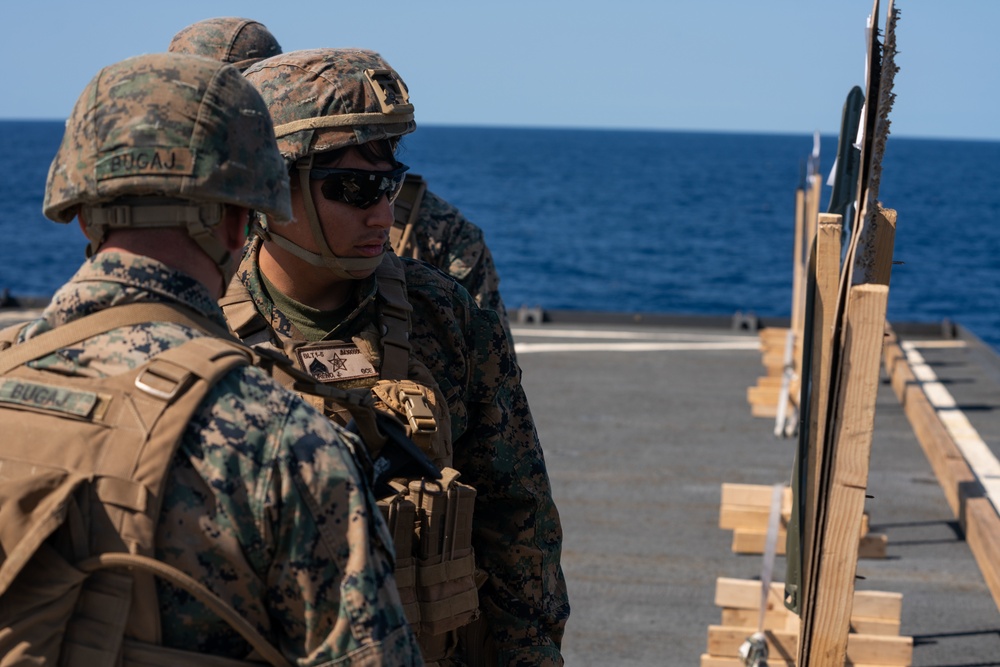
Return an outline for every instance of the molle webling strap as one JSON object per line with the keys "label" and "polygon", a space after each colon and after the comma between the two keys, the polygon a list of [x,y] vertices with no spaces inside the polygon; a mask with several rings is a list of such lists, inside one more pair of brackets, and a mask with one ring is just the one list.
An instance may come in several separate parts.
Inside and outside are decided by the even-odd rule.
{"label": "molle webling strap", "polygon": [[398,256],[419,259],[419,246],[415,243],[410,247],[410,240],[418,217],[421,204],[427,189],[426,181],[420,176],[415,174],[408,174],[399,195],[394,203],[394,223],[390,231],[390,242],[394,251]]}
{"label": "molle webling strap", "polygon": [[379,310],[380,323],[384,332],[382,337],[383,357],[380,375],[383,380],[403,380],[408,378],[408,363],[412,348],[409,342],[410,318],[413,309],[406,296],[406,286],[404,269],[398,257],[388,254],[375,272],[381,302]]}
{"label": "molle webling strap", "polygon": [[250,341],[250,337],[263,331],[269,331],[269,323],[258,311],[246,287],[240,280],[238,276],[234,276],[230,281],[224,295],[217,301],[225,315],[229,327],[233,334],[247,345],[251,345],[260,342],[255,338]]}

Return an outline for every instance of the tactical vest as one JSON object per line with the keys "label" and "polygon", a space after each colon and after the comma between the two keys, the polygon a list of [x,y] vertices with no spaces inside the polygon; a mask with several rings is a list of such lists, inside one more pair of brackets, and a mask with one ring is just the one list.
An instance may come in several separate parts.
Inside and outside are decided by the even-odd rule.
{"label": "tactical vest", "polygon": [[[476,492],[474,488],[458,481],[459,473],[452,468],[452,442],[448,404],[426,365],[412,355],[409,340],[411,306],[407,298],[404,268],[399,258],[388,252],[375,273],[378,284],[378,334],[373,341],[357,335],[352,342],[378,372],[365,380],[353,378],[348,383],[352,389],[367,389],[375,398],[376,408],[398,418],[406,427],[406,433],[441,471],[441,479],[397,477],[378,503],[394,540],[396,556],[395,578],[407,618],[419,642],[425,661],[430,665],[451,655],[457,645],[459,628],[478,618],[478,586],[472,542],[472,514]],[[278,350],[296,361],[302,371],[310,372],[308,362],[331,350],[331,341],[279,340],[264,317],[257,310],[244,285],[238,280],[233,280],[220,304],[234,333],[246,343]],[[317,396],[302,395],[336,422],[343,423],[346,416],[341,406]],[[296,384],[276,371],[275,378],[295,391]],[[362,433],[374,459],[379,455],[377,441],[374,447]],[[317,378],[336,387],[336,378]]]}
{"label": "tactical vest", "polygon": [[389,231],[390,243],[397,256],[420,259],[419,245],[413,242],[412,236],[422,202],[427,189],[426,181],[418,174],[407,173],[402,190],[394,202],[394,222]]}
{"label": "tactical vest", "polygon": [[[105,378],[71,376],[29,368],[26,363],[115,328],[148,322],[169,321],[228,336],[218,325],[180,306],[144,303],[119,306],[77,320],[12,347],[19,326],[0,332],[0,427],[4,434],[0,460],[0,665],[166,666],[180,664],[209,667],[268,664],[286,666],[291,664],[231,607],[190,576],[153,558],[155,532],[167,475],[190,418],[214,384],[233,369],[251,363],[252,352],[235,341],[201,336],[157,355],[137,369]],[[154,576],[162,577],[201,600],[245,638],[266,663],[218,658],[160,646],[160,622]]]}

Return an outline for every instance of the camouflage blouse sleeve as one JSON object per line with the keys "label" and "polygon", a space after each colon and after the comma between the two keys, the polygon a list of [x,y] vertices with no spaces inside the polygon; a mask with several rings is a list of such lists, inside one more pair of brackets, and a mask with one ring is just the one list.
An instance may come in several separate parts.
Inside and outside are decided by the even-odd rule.
{"label": "camouflage blouse sleeve", "polygon": [[459,209],[433,193],[428,191],[423,198],[415,231],[419,238],[421,247],[430,250],[432,256],[420,258],[431,263],[450,275],[470,293],[480,307],[495,311],[505,329],[509,328],[507,313],[499,289],[500,281],[491,252],[486,244],[482,230],[466,218]]}
{"label": "camouflage blouse sleeve", "polygon": [[467,330],[468,344],[474,358],[469,362],[470,386],[469,428],[455,448],[455,466],[477,489],[474,543],[480,567],[485,569],[490,577],[481,590],[481,605],[502,657],[500,664],[562,665],[560,646],[570,607],[560,561],[563,529],[552,496],[544,458],[520,379],[520,371],[511,354],[507,338],[494,311],[471,310]]}
{"label": "camouflage blouse sleeve", "polygon": [[[352,457],[351,448],[361,446],[354,436],[344,432],[254,368],[221,382],[191,424],[175,460],[175,473],[168,483],[157,538],[158,556],[192,574],[233,605],[299,667],[330,664],[349,654],[367,664],[422,665],[418,649],[404,617],[393,577],[388,532]],[[164,644],[224,655],[246,655],[242,639],[187,596],[164,584],[159,591],[164,624]]]}

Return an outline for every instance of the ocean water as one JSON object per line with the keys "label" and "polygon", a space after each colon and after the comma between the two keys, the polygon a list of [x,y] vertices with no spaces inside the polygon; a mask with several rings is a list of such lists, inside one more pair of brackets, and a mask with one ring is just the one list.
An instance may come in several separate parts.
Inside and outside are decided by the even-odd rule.
{"label": "ocean water", "polygon": [[[792,135],[446,127],[426,126],[405,138],[400,158],[429,179],[430,189],[453,203],[484,231],[500,272],[502,293],[509,310],[524,305],[546,308],[630,312],[731,315],[739,310],[771,318],[790,314],[794,194],[813,144],[812,135]],[[888,316],[891,321],[957,321],[1000,350],[1000,143],[889,137],[879,200],[899,212]],[[0,121],[0,233],[0,288],[18,296],[49,295],[71,275],[82,260],[85,242],[76,224],[55,225],[40,214],[46,171],[61,138],[62,122]],[[838,138],[829,135],[821,140],[821,173],[828,173]],[[823,209],[830,189],[824,188]]]}

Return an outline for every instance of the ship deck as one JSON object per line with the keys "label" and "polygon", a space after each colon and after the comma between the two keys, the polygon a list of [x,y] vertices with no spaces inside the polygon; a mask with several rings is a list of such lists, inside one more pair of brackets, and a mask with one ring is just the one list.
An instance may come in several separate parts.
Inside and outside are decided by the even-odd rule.
{"label": "ship deck", "polygon": [[[774,420],[751,416],[746,392],[764,372],[756,332],[736,330],[724,318],[643,318],[554,313],[541,324],[518,324],[513,329],[525,386],[540,435],[564,529],[563,565],[573,608],[563,644],[567,665],[697,665],[706,648],[707,626],[720,623],[720,610],[714,603],[716,578],[760,579],[763,557],[732,553],[732,532],[719,528],[721,484],[725,482],[770,485],[790,481],[796,441],[774,437]],[[886,558],[858,560],[856,589],[902,593],[901,635],[913,637],[913,666],[1000,665],[1000,614],[940,485],[883,370],[877,402],[866,508],[872,532],[887,535]],[[914,343],[980,435],[996,449],[1000,442],[1000,363],[993,351],[959,328],[957,339],[942,326],[894,326],[901,341]],[[784,580],[785,558],[777,557],[774,580]]]}
{"label": "ship deck", "polygon": [[[697,665],[705,650],[708,627],[721,621],[714,599],[717,578],[759,579],[762,556],[733,554],[731,531],[719,529],[720,489],[723,482],[771,485],[790,480],[796,441],[773,436],[773,419],[752,417],[746,392],[764,372],[756,331],[739,328],[741,318],[682,318],[536,311],[533,322],[513,326],[523,381],[536,421],[564,529],[563,565],[573,608],[563,644],[567,666]],[[1000,665],[1000,614],[942,489],[884,372],[877,400],[867,502],[871,531],[887,535],[886,558],[859,560],[857,589],[902,593],[901,635],[913,637],[913,666]],[[956,335],[943,327],[895,325],[899,339],[914,346],[954,398],[956,406],[996,455],[1000,442],[1000,360],[993,351],[958,326]],[[0,308],[0,325],[31,317],[36,311]],[[785,559],[777,557],[775,580],[784,579]]]}

